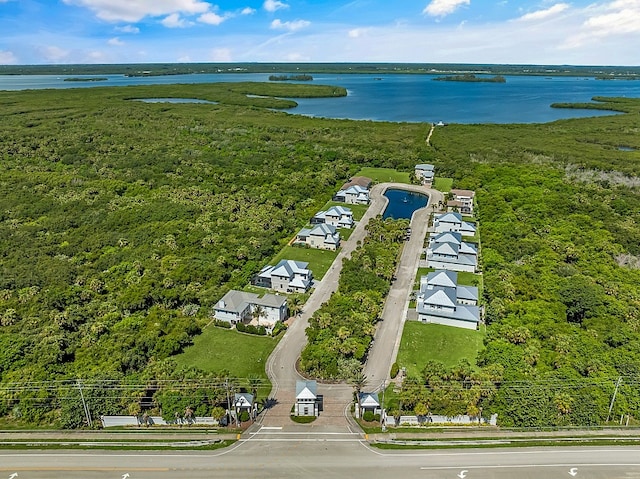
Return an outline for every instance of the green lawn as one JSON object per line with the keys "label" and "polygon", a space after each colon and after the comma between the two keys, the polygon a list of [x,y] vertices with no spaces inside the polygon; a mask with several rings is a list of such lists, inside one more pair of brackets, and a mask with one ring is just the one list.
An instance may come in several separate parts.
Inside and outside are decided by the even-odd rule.
{"label": "green lawn", "polygon": [[340,202],[329,201],[322,207],[321,211],[325,211],[333,206],[342,206],[348,208],[352,211],[353,215],[355,221],[359,221],[364,215],[367,210],[369,205],[359,205],[347,204]]}
{"label": "green lawn", "polygon": [[400,172],[394,169],[386,168],[382,168],[364,167],[358,172],[356,176],[364,176],[372,179],[374,183],[392,182],[410,184],[410,176],[409,172]]}
{"label": "green lawn", "polygon": [[321,280],[324,275],[327,271],[336,257],[338,253],[334,251],[321,250],[317,249],[289,246],[285,246],[278,255],[277,255],[267,264],[274,265],[282,259],[309,262],[308,268],[312,271],[313,277],[317,280]]}
{"label": "green lawn", "polygon": [[398,366],[406,368],[407,376],[419,376],[421,371],[428,360],[436,360],[448,367],[454,366],[462,359],[466,359],[475,366],[478,352],[483,348],[483,339],[484,335],[481,331],[477,331],[434,324],[425,324],[415,321],[409,321],[405,324],[397,360]]}
{"label": "green lawn", "polygon": [[451,190],[453,183],[453,179],[449,178],[435,177],[433,187],[437,190],[443,192],[448,192]]}
{"label": "green lawn", "polygon": [[202,334],[196,337],[193,345],[189,347],[181,354],[174,357],[179,366],[193,366],[206,371],[218,372],[224,370],[228,370],[232,377],[244,378],[253,375],[266,379],[265,367],[266,361],[278,342],[277,338],[250,335],[212,326],[208,326],[203,330]]}
{"label": "green lawn", "polygon": [[339,231],[341,239],[341,241],[345,241],[349,239],[354,230],[352,227],[352,229],[344,228],[340,228]]}

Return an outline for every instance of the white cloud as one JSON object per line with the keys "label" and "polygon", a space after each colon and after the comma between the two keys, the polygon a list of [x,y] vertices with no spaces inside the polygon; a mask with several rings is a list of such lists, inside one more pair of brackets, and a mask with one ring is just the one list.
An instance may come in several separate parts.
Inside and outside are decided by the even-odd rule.
{"label": "white cloud", "polygon": [[432,0],[424,9],[422,13],[432,16],[436,16],[440,17],[448,15],[452,13],[460,7],[464,5],[470,5],[470,0]]}
{"label": "white cloud", "polygon": [[256,13],[256,10],[250,7],[245,7],[245,8],[241,10],[240,14],[243,15],[251,15]]}
{"label": "white cloud", "polygon": [[610,12],[593,16],[586,20],[585,27],[589,29],[595,34],[601,36],[607,36],[617,34],[635,33],[640,32],[640,0],[617,0],[605,6]]}
{"label": "white cloud", "polygon": [[98,18],[108,21],[115,21],[136,22],[148,16],[160,16],[181,13],[187,15],[201,14],[207,12],[211,5],[200,0],[63,0],[66,4],[84,7],[94,11]]}
{"label": "white cloud", "polygon": [[140,33],[140,29],[137,27],[130,25],[126,25],[124,26],[116,27],[116,30],[123,33],[137,34]]}
{"label": "white cloud", "polygon": [[168,28],[185,28],[194,24],[188,21],[180,16],[178,13],[174,13],[164,18],[161,22],[162,25]]}
{"label": "white cloud", "polygon": [[568,9],[570,5],[566,3],[557,3],[549,8],[529,13],[523,15],[516,20],[521,21],[536,21],[543,20],[556,15]]}
{"label": "white cloud", "polygon": [[368,29],[366,28],[354,28],[356,29],[349,30],[348,35],[351,38],[358,38],[366,34],[366,33]]}
{"label": "white cloud", "polygon": [[112,37],[114,38],[109,39],[107,43],[112,46],[124,46],[125,44],[125,42],[124,42],[117,37]]}
{"label": "white cloud", "polygon": [[13,64],[17,63],[17,58],[13,52],[5,50],[0,50],[0,64]]}
{"label": "white cloud", "polygon": [[293,32],[307,27],[312,23],[305,20],[299,20],[282,22],[280,19],[276,19],[271,22],[270,29],[276,29],[287,30]]}
{"label": "white cloud", "polygon": [[213,25],[219,25],[229,17],[219,15],[214,12],[208,12],[197,18],[199,22],[208,24]]}
{"label": "white cloud", "polygon": [[286,61],[295,62],[306,62],[310,61],[310,57],[301,53],[293,52],[294,53],[289,53],[285,55],[285,57]]}
{"label": "white cloud", "polygon": [[289,5],[285,3],[278,0],[265,0],[263,7],[266,11],[270,12],[274,12],[280,9],[290,8],[289,7]]}
{"label": "white cloud", "polygon": [[[585,9],[583,13],[585,18],[579,29],[568,36],[561,46],[562,49],[574,50],[582,48],[604,48],[603,42],[606,37],[617,38],[626,37],[616,49],[620,52],[628,47],[640,45],[640,38],[637,37],[640,32],[640,0],[617,0],[603,5],[593,5]],[[613,64],[610,60],[607,64]],[[626,62],[630,64],[635,62]]]}

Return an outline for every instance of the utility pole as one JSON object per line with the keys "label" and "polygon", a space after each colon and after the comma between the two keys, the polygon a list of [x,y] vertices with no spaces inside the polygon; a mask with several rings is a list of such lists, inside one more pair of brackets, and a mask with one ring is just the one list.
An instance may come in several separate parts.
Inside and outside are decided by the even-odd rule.
{"label": "utility pole", "polygon": [[611,401],[610,405],[606,422],[609,422],[612,411],[616,397],[619,387],[622,381],[622,376],[620,376],[617,381]]}
{"label": "utility pole", "polygon": [[386,384],[386,378],[385,380],[384,378],[382,387],[381,406],[381,428],[382,432],[386,432],[386,427],[384,403],[384,396]]}
{"label": "utility pole", "polygon": [[77,380],[77,387],[78,387],[86,418],[88,426],[92,429],[92,422],[89,408],[86,402],[83,394],[82,385],[80,380]]}
{"label": "utility pole", "polygon": [[[229,392],[229,383],[228,378],[225,378],[225,383],[227,402],[227,409],[229,417],[228,419],[229,419],[228,423],[229,423],[231,419],[230,397]],[[227,425],[228,426],[230,424],[227,424]]]}

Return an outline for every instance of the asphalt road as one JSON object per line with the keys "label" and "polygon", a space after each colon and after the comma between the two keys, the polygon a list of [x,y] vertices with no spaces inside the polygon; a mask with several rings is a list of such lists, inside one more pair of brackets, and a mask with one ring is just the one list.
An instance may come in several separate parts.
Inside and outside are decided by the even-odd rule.
{"label": "asphalt road", "polygon": [[[371,190],[371,203],[365,214],[356,226],[348,241],[342,242],[341,249],[329,270],[313,291],[302,312],[292,323],[284,336],[267,361],[266,371],[273,385],[270,397],[275,398],[276,404],[261,417],[260,422],[265,425],[277,425],[288,422],[290,408],[295,400],[295,382],[301,378],[296,369],[296,363],[306,343],[305,331],[310,317],[326,301],[337,288],[343,259],[349,257],[359,241],[363,240],[367,233],[365,227],[370,218],[382,214],[389,200],[383,195],[387,188],[396,188],[423,193],[429,196],[428,206],[414,213],[411,225],[413,233],[411,239],[405,245],[394,283],[387,299],[383,314],[383,319],[378,328],[365,370],[369,388],[377,389],[388,376],[399,345],[409,294],[412,288],[423,243],[427,230],[427,222],[431,204],[436,204],[444,198],[441,192],[416,185],[383,183],[374,186]],[[327,414],[334,417],[342,414],[342,410],[350,402],[352,391],[350,387],[333,387],[329,389],[324,385],[319,385],[318,393],[323,395],[328,405],[334,408]]]}
{"label": "asphalt road", "polygon": [[631,478],[640,477],[640,448],[635,447],[502,449],[494,450],[483,449],[422,451],[392,451],[372,450],[364,443],[346,436],[295,436],[258,433],[250,439],[223,451],[207,453],[81,452],[0,452],[0,478],[18,474],[17,479],[106,479],[233,478],[324,479],[354,477],[364,477],[372,479],[420,479],[465,477],[471,479],[526,479],[571,478],[570,472],[574,472],[576,478],[600,479]]}

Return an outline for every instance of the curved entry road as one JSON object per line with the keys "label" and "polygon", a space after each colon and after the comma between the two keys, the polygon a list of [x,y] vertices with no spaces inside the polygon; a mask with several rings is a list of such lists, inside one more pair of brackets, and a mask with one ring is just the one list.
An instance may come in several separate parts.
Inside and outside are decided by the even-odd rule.
{"label": "curved entry road", "polygon": [[[267,411],[260,420],[261,425],[274,426],[290,425],[289,414],[295,399],[295,384],[301,377],[296,370],[296,363],[306,343],[305,331],[310,317],[330,296],[337,289],[343,258],[348,258],[357,245],[367,235],[365,227],[370,218],[382,214],[389,200],[382,194],[389,188],[402,189],[429,195],[428,205],[414,213],[411,224],[413,235],[405,245],[397,272],[383,312],[383,320],[380,324],[365,369],[365,375],[369,378],[368,387],[377,389],[387,377],[399,345],[407,302],[413,283],[427,228],[429,207],[443,200],[442,192],[420,186],[382,182],[371,189],[371,204],[347,241],[343,241],[341,250],[329,270],[313,291],[302,312],[292,323],[282,339],[267,361],[266,371],[273,384],[271,395],[276,401],[275,405]],[[318,393],[324,395],[324,411],[313,427],[339,425],[346,426],[344,410],[352,398],[352,387],[345,385],[327,385],[319,384]]]}

